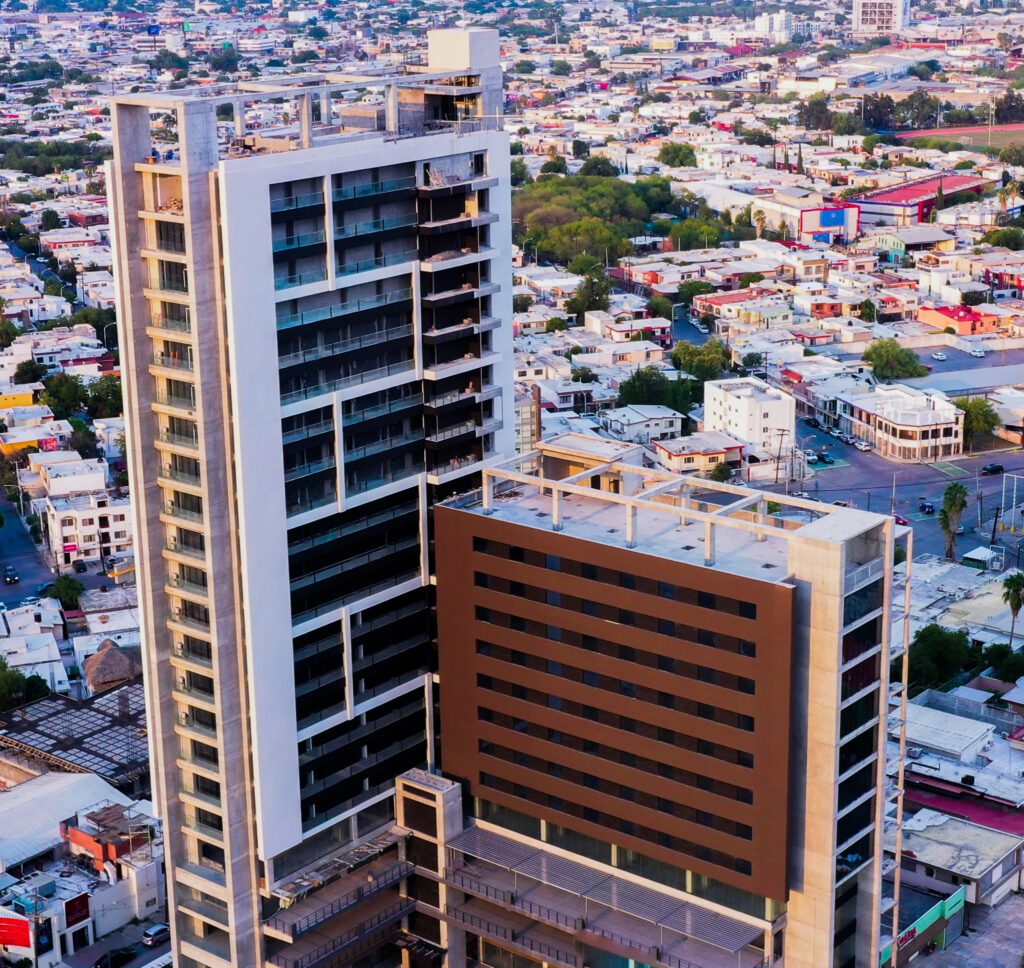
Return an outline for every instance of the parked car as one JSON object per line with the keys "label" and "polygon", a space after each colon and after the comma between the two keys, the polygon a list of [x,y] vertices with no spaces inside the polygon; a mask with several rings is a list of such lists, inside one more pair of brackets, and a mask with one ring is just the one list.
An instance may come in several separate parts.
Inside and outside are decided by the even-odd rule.
{"label": "parked car", "polygon": [[54,582],[48,581],[43,583],[35,587],[35,594],[41,597],[46,597],[52,594]]}
{"label": "parked car", "polygon": [[79,559],[73,563],[73,569],[75,573],[79,574],[83,574],[87,572],[87,566],[84,561]]}
{"label": "parked car", "polygon": [[20,580],[20,576],[12,565],[6,565],[4,568],[4,583],[9,585],[18,583]]}
{"label": "parked car", "polygon": [[145,930],[141,938],[142,944],[150,947],[158,945],[170,939],[170,929],[168,924],[160,923],[152,926]]}
{"label": "parked car", "polygon": [[945,361],[947,358],[945,353],[941,352],[935,352],[931,354],[931,358],[936,361]]}
{"label": "parked car", "polygon": [[925,514],[931,515],[935,513],[935,507],[932,502],[922,501],[919,506],[919,511]]}
{"label": "parked car", "polygon": [[817,458],[818,462],[828,465],[831,465],[835,463],[834,458],[830,455],[826,453],[818,453]]}
{"label": "parked car", "polygon": [[818,454],[813,450],[808,449],[804,451],[804,457],[806,461],[812,463],[818,461]]}
{"label": "parked car", "polygon": [[849,502],[843,500],[836,500],[831,503],[835,506],[846,508],[850,507]]}
{"label": "parked car", "polygon": [[969,351],[969,355],[976,358],[984,358],[986,355],[986,350],[979,348],[974,348]]}
{"label": "parked car", "polygon": [[981,467],[980,474],[984,476],[990,476],[1002,474],[1004,471],[1003,465],[996,463],[991,463]]}
{"label": "parked car", "polygon": [[845,434],[840,437],[842,442],[848,445],[852,445],[856,443],[856,439],[853,435]]}
{"label": "parked car", "polygon": [[39,603],[41,599],[35,595],[30,595],[21,600],[20,604],[24,606],[33,605]]}
{"label": "parked car", "polygon": [[893,517],[896,524],[902,526],[909,526],[909,520],[903,516],[897,513],[893,513]]}
{"label": "parked car", "polygon": [[102,954],[94,963],[93,968],[120,968],[125,965],[129,964],[136,958],[136,949],[133,945],[124,947],[116,948]]}
{"label": "parked car", "polygon": [[854,445],[857,450],[863,452],[867,452],[871,450],[871,446],[868,442],[861,440],[857,440]]}
{"label": "parked car", "polygon": [[808,426],[814,428],[818,428],[821,426],[820,422],[817,418],[812,416],[806,420]]}
{"label": "parked car", "polygon": [[842,438],[842,433],[838,427],[832,427],[827,429],[827,431],[832,437],[837,438]]}

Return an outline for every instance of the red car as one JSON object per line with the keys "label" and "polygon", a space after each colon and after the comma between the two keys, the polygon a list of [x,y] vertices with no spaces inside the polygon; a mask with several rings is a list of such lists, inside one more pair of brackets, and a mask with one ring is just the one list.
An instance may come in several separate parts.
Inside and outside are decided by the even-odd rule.
{"label": "red car", "polygon": [[907,518],[897,513],[894,513],[893,516],[896,524],[902,526],[908,526],[910,522]]}

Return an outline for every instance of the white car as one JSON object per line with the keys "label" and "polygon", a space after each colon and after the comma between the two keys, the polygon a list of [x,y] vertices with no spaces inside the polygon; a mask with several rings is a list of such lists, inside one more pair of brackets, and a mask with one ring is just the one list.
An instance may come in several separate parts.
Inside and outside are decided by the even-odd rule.
{"label": "white car", "polygon": [[942,352],[935,352],[931,354],[931,359],[938,361],[944,361],[947,359],[946,355]]}
{"label": "white car", "polygon": [[866,452],[871,450],[871,445],[865,441],[859,440],[854,443],[855,448],[859,451]]}
{"label": "white car", "polygon": [[818,455],[816,451],[810,449],[804,450],[804,457],[806,461],[811,462],[816,462],[818,458]]}
{"label": "white car", "polygon": [[986,355],[986,350],[978,348],[974,348],[969,351],[969,356],[976,358],[984,358]]}

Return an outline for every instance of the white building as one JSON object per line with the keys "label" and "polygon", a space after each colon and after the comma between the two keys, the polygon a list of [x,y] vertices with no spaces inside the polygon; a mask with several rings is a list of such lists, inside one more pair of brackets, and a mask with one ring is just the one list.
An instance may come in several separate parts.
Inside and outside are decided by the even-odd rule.
{"label": "white building", "polygon": [[600,423],[607,433],[619,440],[642,444],[677,437],[681,433],[685,417],[670,407],[651,405],[630,405],[602,411],[600,415]]}
{"label": "white building", "polygon": [[724,432],[746,443],[750,450],[772,453],[777,451],[781,445],[784,451],[793,446],[795,429],[795,401],[793,397],[755,377],[746,377],[711,381],[705,384],[703,429]]}
{"label": "white building", "polygon": [[902,30],[907,24],[909,17],[909,0],[854,0],[853,11],[852,33],[856,37],[888,37]]}
{"label": "white building", "polygon": [[837,394],[837,409],[840,429],[871,444],[880,455],[899,461],[931,461],[963,453],[963,412],[941,392],[924,390],[899,384],[872,387],[854,387]]}
{"label": "white building", "polygon": [[70,571],[76,561],[101,562],[112,556],[128,554],[133,550],[133,527],[130,498],[111,499],[104,490],[70,497],[49,498],[45,504],[45,520],[50,549],[59,572]]}
{"label": "white building", "polygon": [[[430,31],[427,64],[362,77],[328,74],[285,76],[242,87],[169,91],[113,98],[114,157],[108,166],[124,379],[154,787],[166,828],[175,963],[262,968],[272,950],[261,924],[302,867],[391,826],[396,775],[432,761],[433,674],[429,634],[431,505],[471,486],[483,468],[514,451],[509,146],[500,119],[503,95],[497,30]],[[152,161],[152,114],[175,115],[181,157]],[[259,107],[288,112],[289,125],[249,126]],[[343,928],[335,918],[317,926],[317,943],[334,944]],[[231,144],[218,147],[218,114],[233,114]]]}

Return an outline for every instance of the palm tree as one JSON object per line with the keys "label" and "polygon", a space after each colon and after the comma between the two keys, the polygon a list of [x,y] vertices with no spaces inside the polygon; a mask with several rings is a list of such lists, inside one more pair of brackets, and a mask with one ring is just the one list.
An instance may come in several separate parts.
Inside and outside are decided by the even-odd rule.
{"label": "palm tree", "polygon": [[1009,608],[1011,612],[1010,646],[1012,650],[1015,631],[1015,624],[1019,613],[1024,605],[1024,572],[1017,571],[1004,578],[1002,600]]}
{"label": "palm tree", "polygon": [[1012,196],[1010,185],[1013,183],[1008,183],[1007,185],[999,189],[996,194],[1002,215],[1005,215],[1009,201]]}
{"label": "palm tree", "polygon": [[947,487],[943,496],[943,505],[939,514],[939,522],[946,540],[945,555],[951,561],[956,561],[956,539],[963,515],[968,505],[968,492],[965,486],[959,483],[954,483]]}
{"label": "palm tree", "polygon": [[751,218],[756,229],[756,235],[759,240],[761,238],[767,222],[767,218],[765,212],[760,209],[756,209],[752,214]]}

